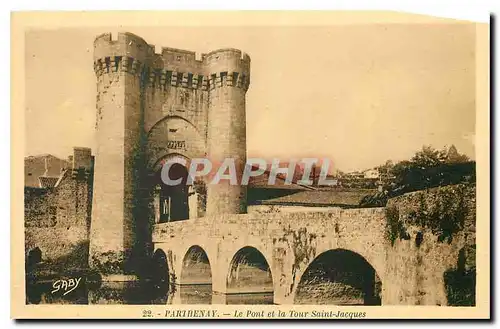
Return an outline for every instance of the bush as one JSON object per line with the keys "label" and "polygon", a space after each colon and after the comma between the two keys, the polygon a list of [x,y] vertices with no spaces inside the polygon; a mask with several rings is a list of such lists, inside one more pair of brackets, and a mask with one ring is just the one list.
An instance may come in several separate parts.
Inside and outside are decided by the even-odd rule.
{"label": "bush", "polygon": [[446,163],[423,169],[419,166],[413,165],[409,162],[405,162],[398,167],[395,166],[396,177],[393,183],[384,187],[385,191],[376,193],[376,194],[364,197],[360,202],[360,206],[365,207],[381,207],[386,205],[388,199],[410,192],[427,189],[435,187],[468,183],[475,183],[476,179],[476,167],[475,162],[455,163]]}

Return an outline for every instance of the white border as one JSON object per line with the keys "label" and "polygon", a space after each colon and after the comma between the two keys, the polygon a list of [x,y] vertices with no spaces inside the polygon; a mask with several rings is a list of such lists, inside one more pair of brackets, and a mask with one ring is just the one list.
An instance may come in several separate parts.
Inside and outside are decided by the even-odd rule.
{"label": "white border", "polygon": [[[134,1],[124,0],[118,1],[88,0],[84,1],[52,0],[36,1],[18,0],[14,2],[6,1],[1,3],[0,19],[5,28],[1,30],[4,42],[2,49],[2,55],[3,63],[10,63],[10,11],[43,10],[70,10],[74,11],[89,10],[241,10],[383,10],[398,11],[481,22],[489,22],[489,13],[497,13],[500,6],[500,1],[481,1],[477,0],[451,1],[422,0],[412,1],[361,1],[345,0],[332,2],[313,0],[304,1],[288,0],[254,0],[247,2],[232,0],[212,0],[208,1],[196,0],[174,2],[165,0],[161,2],[148,0]],[[8,256],[10,262],[10,250],[9,236],[10,216],[9,206],[10,202],[10,64],[9,70],[5,70],[1,77],[3,97],[0,98],[3,106],[0,112],[0,152],[3,156],[0,181],[2,182],[1,197],[2,203],[1,212],[5,227],[0,232],[0,239],[4,253],[4,264]],[[10,292],[4,288],[2,303],[2,327],[11,327],[16,324],[10,319]],[[91,326],[95,328],[128,325],[124,323],[90,323],[81,322],[70,324],[76,327],[84,327]],[[1,274],[4,287],[9,286],[10,280],[10,272],[4,268]],[[155,324],[172,326],[183,325],[199,325],[200,323],[159,322]],[[294,325],[292,322],[282,323],[269,322],[264,323],[260,322],[256,325],[271,325],[275,327]],[[426,327],[440,327],[444,325],[455,325],[455,323],[425,323]],[[323,323],[323,325],[334,325],[338,327],[344,327],[347,323]],[[215,322],[216,325],[233,325],[229,322]],[[497,194],[493,204],[500,204],[500,198]],[[496,89],[490,92],[498,95],[499,87],[495,82]],[[495,123],[497,127],[500,120],[497,113]],[[499,226],[498,222],[494,234],[498,236]],[[370,324],[384,326],[387,324],[378,322]],[[44,325],[53,327],[54,323],[45,323]],[[468,326],[474,326],[479,324],[464,323]],[[31,323],[23,327],[30,327],[36,324]],[[132,322],[134,326],[145,325]],[[497,33],[494,41],[498,41]],[[494,60],[498,60],[498,52]],[[59,324],[65,326],[68,322]],[[494,144],[498,145],[497,138]]]}

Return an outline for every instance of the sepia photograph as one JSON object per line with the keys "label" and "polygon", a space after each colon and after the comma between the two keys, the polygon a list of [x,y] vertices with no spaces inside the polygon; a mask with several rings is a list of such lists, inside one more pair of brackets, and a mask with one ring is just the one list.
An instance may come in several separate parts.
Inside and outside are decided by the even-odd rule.
{"label": "sepia photograph", "polygon": [[[12,189],[24,196],[14,217],[12,273],[19,279],[15,299],[18,316],[40,318],[63,312],[84,318],[106,306],[117,307],[102,317],[169,318],[293,318],[342,319],[387,317],[384,308],[401,306],[398,317],[425,317],[425,312],[441,318],[489,317],[489,145],[488,64],[477,64],[488,57],[488,24],[402,13],[364,13],[272,14],[200,13],[185,24],[167,20],[175,14],[157,12],[149,22],[144,12],[132,22],[130,14],[109,14],[113,19],[75,17],[73,24],[50,23],[49,13],[17,14],[18,62],[23,71],[13,71],[25,94],[13,114],[20,140],[16,140],[15,152],[24,165],[12,181]],[[19,23],[31,17],[40,17],[38,24]],[[71,13],[56,15],[71,21]],[[123,305],[136,305],[132,312]]]}

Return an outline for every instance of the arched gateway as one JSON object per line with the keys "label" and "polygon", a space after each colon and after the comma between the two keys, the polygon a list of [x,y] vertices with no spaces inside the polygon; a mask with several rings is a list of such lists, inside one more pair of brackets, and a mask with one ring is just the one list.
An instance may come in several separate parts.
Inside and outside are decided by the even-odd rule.
{"label": "arched gateway", "polygon": [[[196,188],[185,184],[175,187],[166,186],[161,182],[160,169],[163,159],[178,155],[188,159],[207,157],[213,162],[221,162],[226,158],[237,159],[237,172],[242,173],[246,160],[245,97],[249,86],[250,66],[250,57],[237,49],[221,49],[202,55],[198,60],[194,52],[164,47],[160,53],[155,53],[155,48],[139,37],[130,33],[119,33],[115,40],[110,34],[99,35],[94,42],[94,69],[97,81],[96,149],[94,171],[94,186],[89,257],[90,267],[97,269],[107,268],[101,264],[113,264],[112,268],[122,269],[120,274],[135,274],[141,266],[138,260],[147,255],[150,241],[147,233],[151,224],[191,219],[203,216],[206,212],[213,215],[246,213],[246,187],[230,185],[225,183]],[[186,168],[177,165],[171,169],[174,176],[186,177]]]}

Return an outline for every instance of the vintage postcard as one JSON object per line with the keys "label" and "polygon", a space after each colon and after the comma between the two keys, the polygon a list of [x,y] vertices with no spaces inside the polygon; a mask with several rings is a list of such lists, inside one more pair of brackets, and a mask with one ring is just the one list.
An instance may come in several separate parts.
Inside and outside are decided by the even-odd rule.
{"label": "vintage postcard", "polygon": [[20,12],[12,14],[12,208],[11,229],[12,318],[299,319],[461,318],[490,318],[489,24],[394,12],[151,12],[132,13]]}

